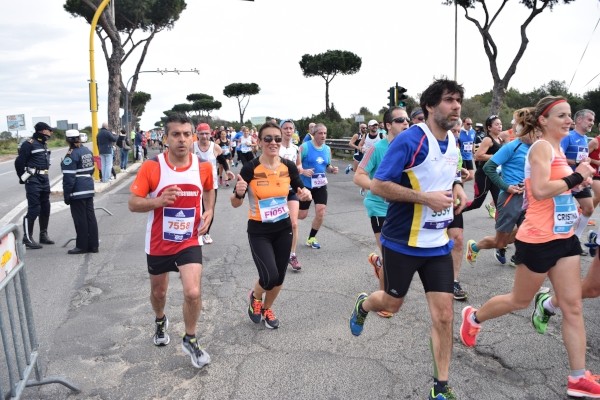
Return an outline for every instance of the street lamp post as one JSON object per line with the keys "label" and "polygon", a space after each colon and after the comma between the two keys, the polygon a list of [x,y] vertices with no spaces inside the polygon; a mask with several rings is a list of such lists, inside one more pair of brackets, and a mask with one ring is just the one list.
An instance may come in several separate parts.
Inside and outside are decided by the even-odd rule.
{"label": "street lamp post", "polygon": [[179,70],[176,68],[172,70],[166,69],[162,70],[158,68],[155,70],[140,71],[137,73],[132,75],[128,80],[125,86],[125,98],[124,111],[125,129],[128,135],[130,131],[129,128],[129,93],[128,86],[133,77],[142,73],[159,73],[162,75],[166,73],[175,73],[179,75],[181,73],[195,73],[199,75],[199,71],[196,67],[190,70]]}

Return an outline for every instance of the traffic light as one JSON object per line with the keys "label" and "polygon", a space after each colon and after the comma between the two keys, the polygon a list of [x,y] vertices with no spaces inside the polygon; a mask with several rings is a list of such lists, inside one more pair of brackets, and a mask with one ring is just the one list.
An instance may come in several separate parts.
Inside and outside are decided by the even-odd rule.
{"label": "traffic light", "polygon": [[404,94],[407,90],[406,88],[399,86],[396,82],[395,92],[396,90],[396,97],[397,105],[401,107],[406,107],[406,100],[409,98]]}
{"label": "traffic light", "polygon": [[389,93],[388,100],[388,104],[389,108],[395,107],[396,105],[396,88],[394,87],[390,87],[388,91]]}

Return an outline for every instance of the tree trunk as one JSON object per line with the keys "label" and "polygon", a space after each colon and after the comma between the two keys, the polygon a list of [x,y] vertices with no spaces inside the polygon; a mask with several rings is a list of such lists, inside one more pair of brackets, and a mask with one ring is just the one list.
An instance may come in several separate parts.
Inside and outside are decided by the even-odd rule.
{"label": "tree trunk", "polygon": [[506,93],[506,89],[507,91],[506,85],[503,80],[499,80],[494,82],[492,94],[492,99],[490,111],[490,115],[498,115],[499,112],[504,100]]}
{"label": "tree trunk", "polygon": [[329,81],[325,80],[326,84],[326,90],[325,94],[326,106],[325,111],[326,115],[329,115]]}
{"label": "tree trunk", "polygon": [[[109,128],[112,132],[118,134],[121,126],[119,115],[120,105],[120,99],[121,69],[121,61],[123,54],[123,50],[121,46],[113,46],[113,51],[108,61],[107,59],[107,66],[109,75],[108,79],[109,83],[108,88],[108,107],[107,112]],[[119,152],[115,152],[114,165],[118,165],[120,156]]]}
{"label": "tree trunk", "polygon": [[245,109],[243,112],[241,104],[242,101],[243,100],[238,97],[237,98],[238,102],[238,106],[240,115],[240,125],[243,125],[244,123],[243,119],[244,117],[244,113]]}

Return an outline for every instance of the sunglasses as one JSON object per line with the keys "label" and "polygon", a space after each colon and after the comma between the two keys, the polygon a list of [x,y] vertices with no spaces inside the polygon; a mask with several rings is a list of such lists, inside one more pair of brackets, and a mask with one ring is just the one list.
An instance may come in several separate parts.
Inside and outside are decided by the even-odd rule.
{"label": "sunglasses", "polygon": [[212,133],[208,132],[198,132],[198,135],[209,135]]}
{"label": "sunglasses", "polygon": [[274,139],[275,143],[281,143],[282,141],[282,137],[280,136],[275,136],[267,135],[262,138],[262,140],[266,143],[271,143]]}
{"label": "sunglasses", "polygon": [[472,123],[466,123],[463,125],[468,126],[472,126]]}
{"label": "sunglasses", "polygon": [[393,123],[400,123],[409,122],[409,118],[401,117],[397,117],[392,120]]}

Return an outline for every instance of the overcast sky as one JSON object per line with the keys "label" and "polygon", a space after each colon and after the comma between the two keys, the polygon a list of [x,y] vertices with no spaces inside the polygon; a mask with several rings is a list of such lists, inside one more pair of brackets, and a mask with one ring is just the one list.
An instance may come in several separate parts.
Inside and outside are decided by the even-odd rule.
{"label": "overcast sky", "polygon": [[[356,75],[336,76],[330,86],[330,99],[345,118],[365,106],[375,113],[387,103],[387,89],[397,82],[408,89],[408,95],[417,96],[436,77],[454,77],[454,7],[442,6],[442,0],[344,0],[257,0],[253,2],[234,0],[187,0],[188,5],[173,30],[159,33],[150,46],[143,70],[197,68],[201,73],[167,74],[147,73],[140,75],[138,89],[153,95],[142,118],[142,128],[150,129],[166,109],[183,102],[189,93],[205,93],[213,96],[224,105],[212,115],[235,121],[239,119],[236,100],[223,97],[223,87],[234,82],[256,82],[262,91],[251,98],[245,118],[268,115],[295,119],[317,114],[325,108],[323,78],[304,78],[298,63],[304,53],[315,54],[332,49],[352,51],[362,58],[362,68]],[[80,128],[91,124],[87,84],[89,77],[89,26],[82,18],[73,18],[63,10],[62,0],[3,0],[0,10],[0,131],[6,130],[6,115],[25,114],[27,130],[32,131],[32,117],[49,116],[54,127],[59,119],[79,123]],[[576,72],[570,91],[579,94],[600,87],[600,78],[585,86],[600,70],[600,32],[593,30],[600,18],[600,2],[596,0],[578,0],[569,5],[559,5],[537,17],[528,28],[530,43],[509,85],[523,92],[555,80],[570,82]],[[480,35],[459,9],[458,38],[458,81],[466,87],[466,98],[490,90],[493,84]],[[502,76],[518,49],[520,24],[528,12],[517,0],[510,0],[492,32],[499,49],[499,65]],[[107,119],[107,72],[100,41],[96,38],[96,78],[99,88],[99,124]],[[134,72],[134,58],[123,66],[124,81]],[[500,0],[489,0],[491,10],[495,10]],[[589,47],[580,65],[580,58],[589,41]]]}

